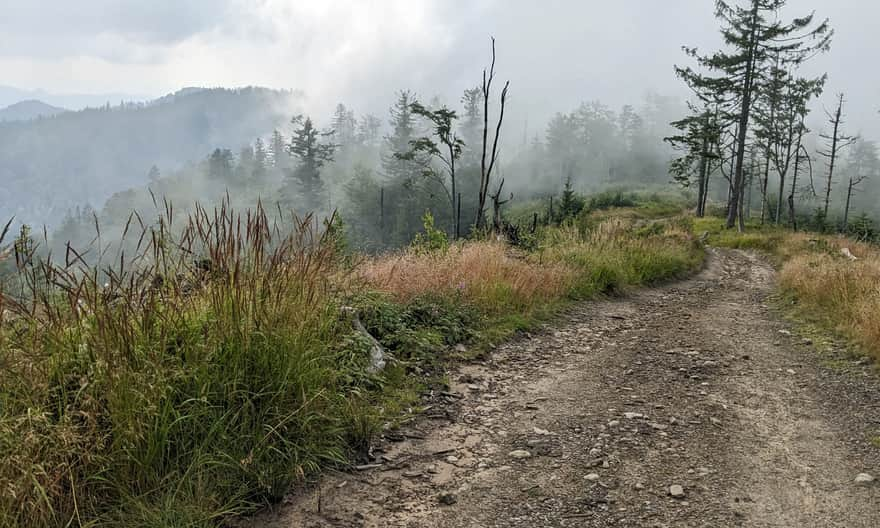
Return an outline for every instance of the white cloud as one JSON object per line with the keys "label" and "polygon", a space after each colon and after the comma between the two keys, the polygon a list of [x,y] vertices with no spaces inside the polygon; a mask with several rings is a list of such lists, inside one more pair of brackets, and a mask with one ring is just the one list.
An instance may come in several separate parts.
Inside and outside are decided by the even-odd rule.
{"label": "white cloud", "polygon": [[[2,83],[57,92],[123,92],[159,95],[187,86],[227,86],[258,85],[305,90],[310,112],[321,114],[341,100],[361,111],[383,112],[397,89],[412,88],[427,98],[439,93],[454,104],[461,89],[476,83],[488,57],[488,35],[499,38],[499,75],[512,81],[513,111],[536,123],[552,111],[567,111],[583,100],[601,99],[613,105],[635,102],[648,90],[686,95],[671,66],[685,61],[679,46],[696,44],[708,50],[718,45],[718,31],[708,0],[349,0],[21,0],[5,0],[0,20],[0,67]],[[841,0],[835,3],[799,0],[790,6],[798,15],[815,7],[819,17],[830,16],[838,32],[832,53],[816,61],[814,68],[831,73],[829,89],[851,92],[853,115],[854,126],[874,128],[880,72],[865,65],[863,53],[878,46],[872,22],[880,15],[880,8],[874,0]]]}

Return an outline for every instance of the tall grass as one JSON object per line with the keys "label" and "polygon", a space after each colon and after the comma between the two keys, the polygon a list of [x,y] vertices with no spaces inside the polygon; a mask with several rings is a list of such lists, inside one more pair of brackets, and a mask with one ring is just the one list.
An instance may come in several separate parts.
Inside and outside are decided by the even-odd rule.
{"label": "tall grass", "polygon": [[562,264],[539,265],[523,254],[517,252],[502,242],[482,241],[454,245],[442,252],[426,253],[409,250],[368,260],[359,269],[360,276],[373,288],[387,292],[399,301],[406,302],[428,293],[458,295],[492,316],[507,312],[522,312],[554,301],[565,296],[574,279],[574,272]]}
{"label": "tall grass", "polygon": [[25,295],[0,297],[0,497],[0,526],[54,526],[88,524],[120,526],[211,526],[218,517],[279,498],[294,481],[329,463],[343,463],[348,453],[351,412],[357,391],[338,382],[334,344],[348,329],[341,326],[331,277],[335,264],[334,247],[309,219],[294,222],[285,232],[261,210],[240,215],[225,207],[212,211],[200,209],[175,231],[171,212],[154,227],[143,227],[137,234],[136,254],[98,266],[70,248],[64,264],[34,253],[18,255]]}
{"label": "tall grass", "polygon": [[[815,242],[809,251],[790,252],[782,267],[780,274],[780,289],[795,301],[802,314],[839,331],[854,341],[875,358],[880,360],[880,251],[876,247],[846,239],[834,238]],[[860,260],[853,261],[843,256],[840,251],[844,246]],[[785,245],[790,246],[794,244],[794,240]]]}
{"label": "tall grass", "polygon": [[622,215],[607,213],[597,217],[587,210],[580,221],[542,229],[538,250],[530,254],[518,252],[499,242],[480,242],[454,246],[440,254],[409,251],[380,257],[364,262],[359,273],[373,288],[388,292],[399,300],[405,301],[429,292],[457,293],[489,314],[525,311],[567,298],[588,298],[600,293],[611,293],[684,275],[701,266],[703,254],[691,233],[688,221],[683,218],[642,223],[633,218],[629,209],[621,209]]}
{"label": "tall grass", "polygon": [[598,293],[614,293],[633,287],[682,276],[699,268],[702,263],[703,253],[690,231],[687,220],[683,219],[657,221],[645,224],[638,223],[627,214],[625,217],[615,216],[598,220],[591,218],[576,225],[572,224],[547,232],[548,241],[540,254],[542,260],[551,263],[562,263],[575,270],[576,276],[572,294],[579,298],[588,298]]}

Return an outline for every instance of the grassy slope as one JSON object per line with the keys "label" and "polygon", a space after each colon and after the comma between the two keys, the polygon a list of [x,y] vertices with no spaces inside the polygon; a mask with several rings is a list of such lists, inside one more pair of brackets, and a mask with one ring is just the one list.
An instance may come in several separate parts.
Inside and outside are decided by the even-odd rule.
{"label": "grassy slope", "polygon": [[[723,220],[716,218],[696,219],[694,229],[696,233],[709,232],[708,243],[716,246],[759,250],[768,254],[780,270],[779,291],[787,307],[800,319],[838,333],[849,339],[864,352],[880,360],[880,258],[880,248],[844,237],[800,232],[796,233],[780,228],[751,224],[743,234],[723,229]],[[847,249],[859,260],[850,260],[841,251]]]}
{"label": "grassy slope", "polygon": [[[373,435],[416,405],[423,385],[439,381],[430,374],[457,356],[456,345],[463,344],[475,354],[520,331],[532,328],[571,302],[680,276],[699,268],[703,255],[687,218],[666,218],[674,207],[651,203],[639,207],[588,211],[558,227],[542,227],[525,251],[492,241],[432,244],[351,264],[337,255],[333,238],[318,240],[302,226],[291,238],[267,240],[270,232],[259,215],[247,219],[246,238],[235,238],[236,215],[227,212],[194,220],[190,235],[213,262],[208,270],[175,256],[160,236],[145,253],[163,256],[144,274],[116,270],[120,275],[105,287],[88,278],[70,278],[65,290],[47,284],[45,270],[33,269],[37,303],[17,305],[7,298],[0,311],[8,310],[0,328],[0,526],[215,526],[227,515],[241,514],[280,498],[290,487],[326,467],[345,464],[364,453]],[[381,375],[366,374],[370,343],[354,331],[342,306],[354,308],[365,326],[396,358]]]}

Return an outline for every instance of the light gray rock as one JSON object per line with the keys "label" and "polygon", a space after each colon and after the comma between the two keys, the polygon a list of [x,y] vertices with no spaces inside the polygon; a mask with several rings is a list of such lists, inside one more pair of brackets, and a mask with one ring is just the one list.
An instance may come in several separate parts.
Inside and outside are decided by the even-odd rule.
{"label": "light gray rock", "polygon": [[669,488],[669,495],[674,498],[683,498],[685,495],[685,491],[681,485],[671,485]]}
{"label": "light gray rock", "polygon": [[856,476],[854,481],[856,485],[865,486],[872,484],[875,480],[873,476],[867,473],[861,473]]}

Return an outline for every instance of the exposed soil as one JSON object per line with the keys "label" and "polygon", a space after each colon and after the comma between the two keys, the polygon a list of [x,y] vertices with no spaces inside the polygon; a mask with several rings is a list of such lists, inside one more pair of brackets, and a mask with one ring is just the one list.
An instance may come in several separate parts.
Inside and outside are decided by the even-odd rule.
{"label": "exposed soil", "polygon": [[[587,526],[704,527],[880,527],[880,448],[871,441],[880,435],[880,377],[869,363],[849,356],[842,350],[821,352],[795,332],[767,301],[775,275],[760,257],[738,251],[712,250],[707,268],[693,279],[618,299],[582,304],[545,332],[501,346],[490,358],[450,371],[451,395],[408,428],[388,435],[375,450],[378,468],[325,475],[314,487],[291,497],[275,511],[251,519],[249,524],[264,527],[583,527]],[[856,484],[860,472],[875,476],[874,483]],[[669,494],[672,486],[681,486],[682,496]]]}

